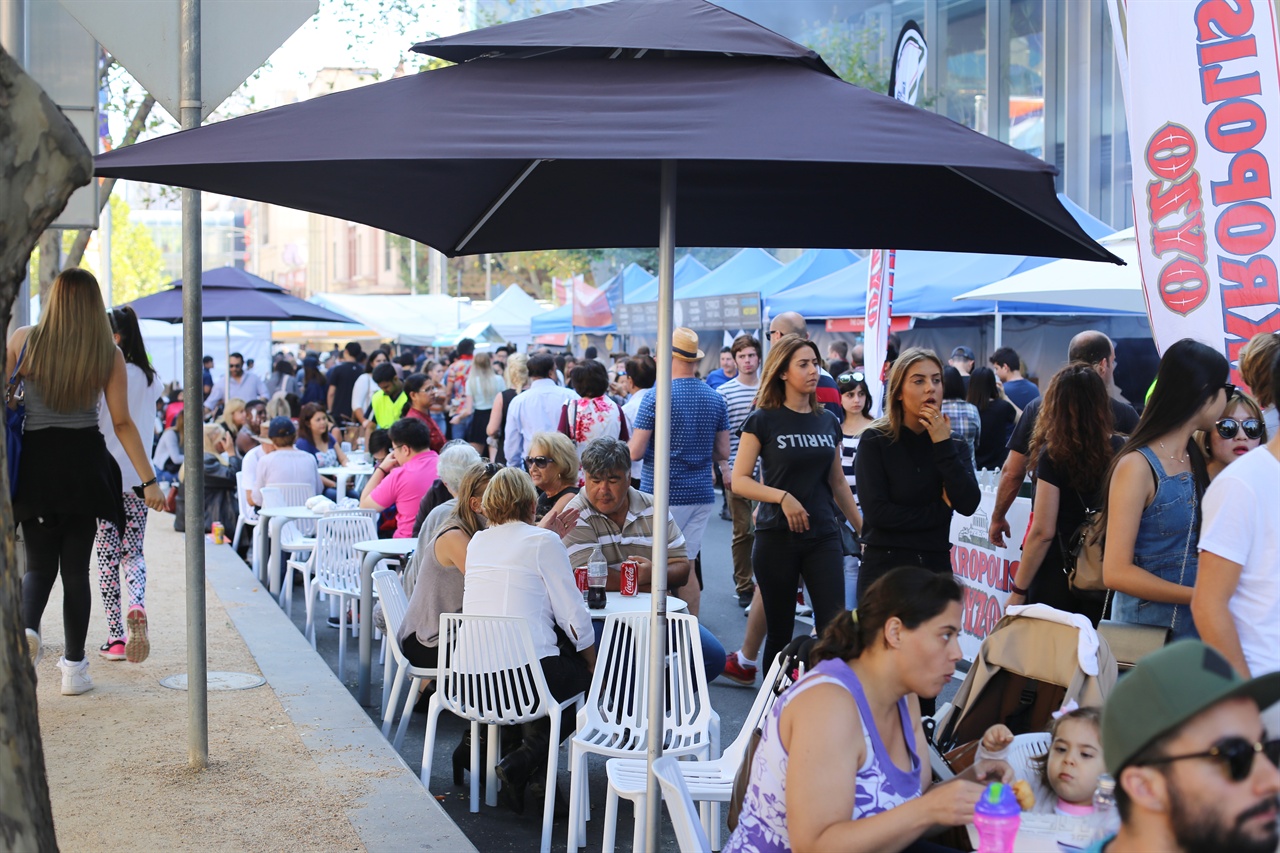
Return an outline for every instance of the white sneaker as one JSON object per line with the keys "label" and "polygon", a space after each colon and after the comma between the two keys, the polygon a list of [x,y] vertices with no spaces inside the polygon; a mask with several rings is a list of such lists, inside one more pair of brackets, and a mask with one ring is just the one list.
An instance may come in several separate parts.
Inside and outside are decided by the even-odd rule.
{"label": "white sneaker", "polygon": [[87,692],[93,688],[93,684],[88,672],[88,657],[78,662],[71,662],[62,657],[57,665],[62,671],[62,684],[61,691],[62,695],[79,695]]}
{"label": "white sneaker", "polygon": [[33,668],[37,667],[43,656],[44,651],[41,639],[39,633],[31,629],[26,629],[26,634],[28,649],[28,655]]}

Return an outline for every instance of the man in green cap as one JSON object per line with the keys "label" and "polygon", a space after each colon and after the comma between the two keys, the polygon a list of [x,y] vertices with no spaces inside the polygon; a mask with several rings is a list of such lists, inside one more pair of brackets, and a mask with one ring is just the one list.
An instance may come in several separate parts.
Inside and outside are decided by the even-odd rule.
{"label": "man in green cap", "polygon": [[1244,681],[1221,654],[1197,640],[1183,640],[1143,658],[1132,671],[1118,682],[1106,702],[1102,718],[1102,745],[1108,772],[1117,780],[1116,799],[1122,823],[1118,834],[1090,847],[1085,853],[1150,853],[1155,850],[1194,853],[1275,853],[1280,837],[1276,826],[1280,809],[1280,739],[1265,730],[1258,710],[1280,701],[1280,672]]}

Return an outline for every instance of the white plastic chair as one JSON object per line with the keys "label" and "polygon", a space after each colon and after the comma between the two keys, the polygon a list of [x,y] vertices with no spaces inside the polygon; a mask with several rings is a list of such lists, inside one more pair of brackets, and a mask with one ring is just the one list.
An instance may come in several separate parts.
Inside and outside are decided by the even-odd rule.
{"label": "white plastic chair", "polygon": [[[338,516],[319,519],[316,523],[315,553],[310,563],[314,576],[307,585],[306,634],[315,648],[315,617],[317,593],[321,591],[339,597],[339,640],[338,677],[343,678],[345,671],[347,600],[358,601],[361,593],[361,568],[364,555],[353,547],[356,542],[376,538],[376,525],[366,516]],[[290,569],[306,573],[307,561],[289,561]]]}
{"label": "white plastic chair", "polygon": [[[243,481],[243,472],[235,472],[237,502],[239,515],[233,537],[232,546],[238,552],[242,534],[246,526],[255,527],[262,521],[257,514],[257,510],[248,500]],[[251,537],[252,546],[250,561],[250,568],[256,574],[258,570],[260,556],[258,550],[256,537]]]}
{"label": "white plastic chair", "polygon": [[487,760],[490,781],[486,794],[486,804],[495,806],[498,781],[495,772],[500,737],[496,727],[520,724],[548,716],[551,732],[547,763],[546,786],[540,851],[550,853],[561,721],[564,710],[583,701],[580,693],[560,703],[552,696],[543,675],[527,621],[521,617],[498,617],[443,613],[440,626],[439,665],[436,690],[429,703],[421,776],[422,783],[429,789],[439,715],[444,709],[471,722],[470,812],[479,812],[480,724],[488,725]]}
{"label": "white plastic chair", "polygon": [[[649,693],[649,613],[612,614],[606,618],[590,690],[570,746],[570,772],[569,851],[584,845],[589,809],[587,769],[588,754],[595,753],[611,758],[634,758],[647,750]],[[696,616],[669,613],[665,667],[663,753],[675,756],[719,757],[719,717],[711,707]],[[638,826],[637,849],[643,849],[642,820]]]}
{"label": "white plastic chair", "polygon": [[[293,592],[292,573],[297,571],[301,576],[304,591],[306,590],[313,574],[314,548],[315,539],[311,538],[303,538],[300,553],[304,556],[304,560],[291,560],[287,563],[279,600],[282,606],[291,617]],[[324,517],[353,516],[364,516],[374,521],[375,529],[379,513],[377,510],[350,507],[335,509]],[[304,522],[291,522],[301,524],[315,525],[315,521],[308,520]],[[326,600],[326,594],[322,590],[320,600]]]}
{"label": "white plastic chair", "polygon": [[[753,732],[773,707],[776,697],[773,689],[780,667],[779,660],[775,658],[735,740],[727,746],[720,757],[707,761],[681,761],[677,766],[695,802],[704,803],[702,810],[703,827],[711,839],[711,849],[720,850],[720,820],[718,804],[730,802],[735,777],[744,758]],[[618,801],[621,796],[631,801],[636,819],[633,834],[633,850],[643,849],[644,834],[643,821],[638,818],[645,812],[646,799],[647,761],[643,759],[615,759],[606,762],[608,782],[603,843],[603,853],[612,853],[616,843]]]}
{"label": "white plastic chair", "polygon": [[683,763],[671,756],[664,755],[654,762],[653,768],[675,830],[678,846],[681,853],[707,853],[711,847],[703,827],[697,820],[693,801],[681,770]]}
{"label": "white plastic chair", "polygon": [[418,687],[424,680],[436,678],[436,669],[413,666],[404,654],[398,638],[407,611],[408,601],[396,571],[382,569],[372,574],[375,592],[382,603],[386,624],[385,642],[390,652],[387,662],[388,670],[393,660],[395,667],[394,676],[389,679],[392,686],[389,699],[385,704],[382,730],[385,738],[389,736],[401,688],[407,678],[409,682],[408,694],[393,743],[396,750],[399,750],[418,695]]}
{"label": "white plastic chair", "polygon": [[1005,758],[1015,773],[1015,779],[1027,781],[1035,794],[1037,802],[1042,802],[1051,792],[1047,791],[1042,780],[1041,775],[1033,760],[1047,754],[1052,743],[1051,734],[1044,732],[1017,734],[1009,747]]}

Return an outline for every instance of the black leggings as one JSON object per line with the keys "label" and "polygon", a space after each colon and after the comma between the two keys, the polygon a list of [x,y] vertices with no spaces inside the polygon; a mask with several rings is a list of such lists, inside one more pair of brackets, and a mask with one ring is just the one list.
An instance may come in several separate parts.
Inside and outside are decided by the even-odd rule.
{"label": "black leggings", "polygon": [[71,662],[83,661],[92,605],[89,573],[91,552],[96,534],[97,520],[91,516],[60,516],[51,526],[33,518],[21,523],[26,557],[26,569],[22,585],[23,616],[25,627],[39,632],[41,619],[60,569],[64,591],[63,614],[65,641],[64,657]]}
{"label": "black leggings", "polygon": [[752,551],[753,572],[760,590],[767,628],[767,635],[761,665],[767,670],[774,658],[794,637],[796,594],[800,578],[804,579],[814,613],[815,627],[818,633],[844,608],[844,586],[843,555],[840,536],[834,530],[829,536],[813,539],[799,537],[789,531],[771,530],[757,530]]}

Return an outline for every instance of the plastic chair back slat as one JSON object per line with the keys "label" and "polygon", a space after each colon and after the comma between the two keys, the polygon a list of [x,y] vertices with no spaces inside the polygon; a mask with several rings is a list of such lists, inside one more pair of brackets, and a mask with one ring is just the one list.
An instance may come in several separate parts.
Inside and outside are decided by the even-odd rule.
{"label": "plastic chair back slat", "polygon": [[519,617],[497,617],[442,613],[440,629],[440,663],[437,695],[442,706],[456,715],[490,724],[508,725],[530,721],[547,715],[540,696],[551,695],[533,646],[532,636],[526,621]]}
{"label": "plastic chair back slat", "polygon": [[356,542],[377,538],[376,524],[372,519],[361,515],[337,515],[323,517],[316,522],[316,541],[314,555],[314,573],[322,589],[355,593],[359,593],[361,568],[364,555],[353,547]]}

